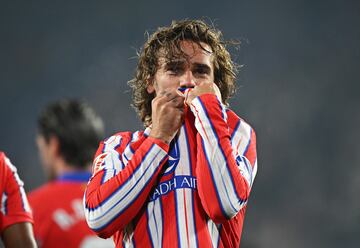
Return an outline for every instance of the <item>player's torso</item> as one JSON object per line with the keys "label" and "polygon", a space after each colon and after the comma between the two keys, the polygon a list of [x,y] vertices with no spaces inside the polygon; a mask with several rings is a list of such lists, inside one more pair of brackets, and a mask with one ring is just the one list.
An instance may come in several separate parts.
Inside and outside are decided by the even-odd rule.
{"label": "player's torso", "polygon": [[[211,238],[208,232],[209,224],[215,233],[217,230],[215,224],[208,220],[207,216],[203,209],[197,192],[196,161],[197,150],[196,143],[196,130],[191,119],[182,126],[178,135],[170,145],[169,158],[165,165],[160,177],[159,182],[153,189],[149,196],[148,201],[137,217],[133,224],[134,226],[133,232],[125,243],[123,240],[115,240],[119,247],[207,247],[211,246]],[[122,239],[121,235],[115,237]]]}
{"label": "player's torso", "polygon": [[41,188],[41,191],[35,192],[35,195],[29,194],[29,201],[33,208],[34,219],[35,223],[34,228],[35,235],[42,248],[43,247],[80,247],[84,248],[91,247],[109,247],[109,241],[106,241],[108,246],[104,245],[103,240],[99,239],[88,227],[86,223],[82,203],[83,196],[86,183],[81,183],[55,182]]}

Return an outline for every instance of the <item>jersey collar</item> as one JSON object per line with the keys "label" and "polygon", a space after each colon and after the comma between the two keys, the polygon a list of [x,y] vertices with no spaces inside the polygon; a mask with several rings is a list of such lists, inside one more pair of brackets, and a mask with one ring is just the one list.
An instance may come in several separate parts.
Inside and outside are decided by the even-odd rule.
{"label": "jersey collar", "polygon": [[76,182],[86,182],[90,179],[91,175],[91,173],[87,171],[80,171],[75,172],[67,172],[57,177],[57,181]]}

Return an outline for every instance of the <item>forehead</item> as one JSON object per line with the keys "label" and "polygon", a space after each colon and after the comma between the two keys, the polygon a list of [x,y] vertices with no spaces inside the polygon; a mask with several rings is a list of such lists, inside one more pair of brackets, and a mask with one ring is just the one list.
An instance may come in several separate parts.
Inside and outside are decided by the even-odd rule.
{"label": "forehead", "polygon": [[181,41],[179,45],[181,51],[170,51],[160,50],[159,59],[159,65],[173,61],[182,61],[186,60],[186,61],[194,63],[194,62],[199,63],[205,64],[212,65],[213,59],[213,53],[211,48],[208,44],[201,42],[198,44],[192,41]]}

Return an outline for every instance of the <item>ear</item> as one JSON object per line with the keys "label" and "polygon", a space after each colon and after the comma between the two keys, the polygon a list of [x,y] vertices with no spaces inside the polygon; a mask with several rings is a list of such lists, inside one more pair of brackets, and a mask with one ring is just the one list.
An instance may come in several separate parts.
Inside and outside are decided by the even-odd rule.
{"label": "ear", "polygon": [[54,157],[60,156],[61,152],[60,151],[60,146],[58,138],[55,136],[51,136],[48,143],[48,146],[50,154]]}
{"label": "ear", "polygon": [[155,88],[154,85],[153,80],[149,79],[147,79],[147,87],[146,89],[149,94],[151,94],[155,92]]}
{"label": "ear", "polygon": [[59,152],[59,141],[53,136],[51,136],[48,141],[42,135],[38,135],[36,139],[36,141],[38,148],[40,158],[45,169],[46,170],[51,170],[51,168],[54,162],[54,160]]}

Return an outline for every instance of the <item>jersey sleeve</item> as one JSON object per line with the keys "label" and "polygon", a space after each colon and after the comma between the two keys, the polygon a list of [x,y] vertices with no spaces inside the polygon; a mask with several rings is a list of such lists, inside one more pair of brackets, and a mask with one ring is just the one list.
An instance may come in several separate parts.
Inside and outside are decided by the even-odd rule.
{"label": "jersey sleeve", "polygon": [[101,237],[108,238],[116,232],[123,229],[137,214],[144,204],[148,199],[150,191],[156,182],[159,174],[168,157],[167,153],[169,148],[168,145],[160,140],[144,135],[124,133],[120,133],[112,137],[101,143],[95,156],[93,167],[93,175],[88,184],[84,197],[84,203],[86,219],[89,227]]}
{"label": "jersey sleeve", "polygon": [[1,178],[3,187],[1,199],[1,207],[0,216],[2,225],[0,226],[1,232],[7,227],[14,224],[18,223],[27,222],[33,223],[32,213],[28,202],[24,188],[24,184],[18,175],[16,167],[12,164],[8,158],[3,154],[0,154]]}
{"label": "jersey sleeve", "polygon": [[220,223],[230,219],[236,215],[247,203],[254,178],[256,174],[257,167],[256,156],[256,142],[255,133],[249,125],[237,118],[228,119],[225,107],[220,102],[216,96],[211,94],[205,94],[198,97],[193,100],[190,107],[195,116],[195,125],[198,132],[197,137],[197,156],[196,171],[199,195],[203,206],[209,217],[215,222]]}

